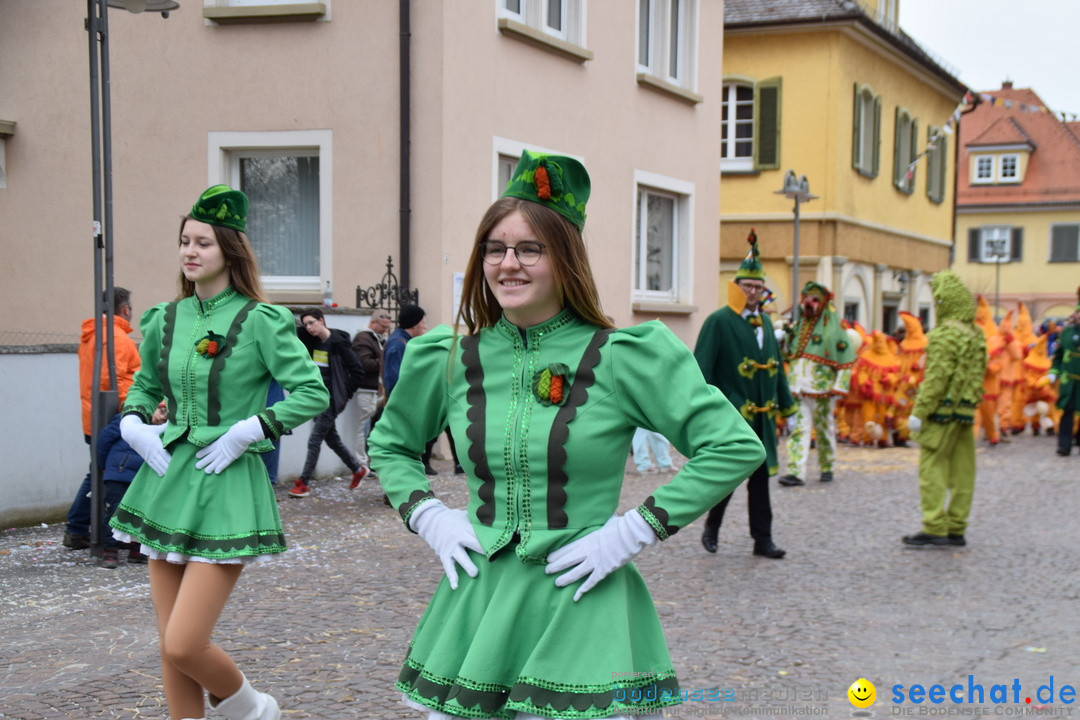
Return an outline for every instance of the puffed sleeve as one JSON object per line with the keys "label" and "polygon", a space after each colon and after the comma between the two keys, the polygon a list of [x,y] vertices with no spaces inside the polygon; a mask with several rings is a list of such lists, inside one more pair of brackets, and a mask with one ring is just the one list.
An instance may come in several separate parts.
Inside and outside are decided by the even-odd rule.
{"label": "puffed sleeve", "polygon": [[324,411],[329,406],[329,393],[322,380],[321,373],[297,335],[292,313],[284,307],[260,303],[253,312],[254,329],[260,357],[272,378],[288,392],[288,396],[257,414],[273,439]]}
{"label": "puffed sleeve", "polygon": [[450,354],[457,339],[449,326],[439,326],[406,343],[398,381],[384,408],[382,416],[372,431],[368,441],[372,467],[376,470],[383,489],[392,504],[400,513],[407,526],[409,517],[418,504],[433,495],[420,458],[428,442],[444,430],[447,424],[447,391]]}
{"label": "puffed sleeve", "polygon": [[696,359],[687,347],[662,323],[654,321],[612,333],[610,354],[621,409],[631,423],[664,435],[688,461],[669,482],[657,488],[637,509],[663,540],[691,522],[728,495],[765,460],[765,450],[753,430],[718,388],[706,383]]}
{"label": "puffed sleeve", "polygon": [[140,364],[123,405],[123,414],[138,414],[145,424],[149,424],[155,409],[165,395],[158,375],[163,343],[163,320],[168,303],[161,303],[145,311],[140,319],[140,330],[143,336],[143,340],[139,347]]}

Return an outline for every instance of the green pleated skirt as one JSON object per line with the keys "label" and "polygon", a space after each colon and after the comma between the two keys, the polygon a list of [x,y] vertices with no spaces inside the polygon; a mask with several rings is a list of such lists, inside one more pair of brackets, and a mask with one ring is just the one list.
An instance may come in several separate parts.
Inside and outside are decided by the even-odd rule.
{"label": "green pleated skirt", "polygon": [[545,574],[543,565],[521,563],[510,546],[489,562],[479,559],[476,579],[461,573],[457,591],[443,578],[416,630],[396,686],[410,701],[457,717],[510,719],[519,711],[550,718],[602,718],[625,714],[640,714],[680,703],[678,685],[653,601],[637,569],[630,563],[611,574],[575,603],[572,598],[578,584],[556,589],[553,575]]}
{"label": "green pleated skirt", "polygon": [[286,548],[275,496],[263,462],[256,453],[246,452],[218,475],[208,474],[195,467],[197,446],[182,439],[168,447],[172,457],[165,476],[161,478],[144,462],[109,523],[114,529],[171,560],[184,561],[191,557],[217,561],[242,560],[284,552]]}

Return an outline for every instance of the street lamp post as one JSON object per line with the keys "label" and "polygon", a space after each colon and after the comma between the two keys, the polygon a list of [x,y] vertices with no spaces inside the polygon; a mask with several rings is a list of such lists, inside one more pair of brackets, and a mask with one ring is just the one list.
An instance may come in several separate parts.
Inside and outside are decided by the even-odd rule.
{"label": "street lamp post", "polygon": [[1007,259],[1008,255],[1005,238],[993,238],[988,240],[988,246],[989,254],[994,258],[995,266],[995,286],[994,319],[995,325],[999,324],[1001,319],[999,314],[1000,302],[1000,275],[1002,262]]}
{"label": "street lamp post", "polygon": [[783,189],[774,192],[794,200],[793,268],[791,321],[793,325],[798,319],[799,298],[800,214],[800,204],[819,197],[810,193],[807,179],[805,175],[797,178],[795,171],[790,169],[785,173]]}
{"label": "street lamp post", "polygon": [[[87,18],[85,24],[89,40],[93,220],[92,231],[94,262],[94,324],[95,332],[91,400],[91,508],[90,533],[91,545],[100,546],[99,528],[102,512],[103,489],[97,454],[97,439],[102,428],[118,409],[118,395],[114,347],[114,306],[112,208],[111,118],[108,32],[108,6],[122,8],[134,13],[159,12],[165,17],[180,5],[172,0],[87,0]],[[108,366],[108,390],[102,390],[100,380],[103,362]]]}

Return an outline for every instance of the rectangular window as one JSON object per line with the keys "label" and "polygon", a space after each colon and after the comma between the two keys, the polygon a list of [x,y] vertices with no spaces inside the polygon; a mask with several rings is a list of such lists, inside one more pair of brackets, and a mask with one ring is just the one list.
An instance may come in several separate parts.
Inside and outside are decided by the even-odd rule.
{"label": "rectangular window", "polygon": [[637,62],[639,71],[686,89],[692,90],[696,84],[695,71],[697,19],[697,0],[638,0],[638,55]]}
{"label": "rectangular window", "polygon": [[728,170],[741,169],[749,170],[753,168],[754,122],[754,89],[751,84],[729,83],[724,85],[723,94],[721,138],[721,159],[743,159],[744,163],[723,163],[723,167]]}
{"label": "rectangular window", "polygon": [[911,194],[914,188],[915,167],[914,162],[917,152],[917,121],[911,117],[910,112],[900,107],[896,107],[896,114],[894,148],[894,184],[902,193]]}
{"label": "rectangular window", "polygon": [[633,278],[634,300],[667,303],[687,302],[689,291],[689,267],[693,184],[639,171],[636,175],[637,183],[637,207],[635,227]]}
{"label": "rectangular window", "polygon": [[327,130],[273,132],[209,132],[209,179],[211,184],[223,182],[244,191],[249,197],[248,235],[259,263],[265,287],[272,297],[275,291],[318,292],[332,275],[332,133]]}
{"label": "rectangular window", "polygon": [[994,157],[989,155],[981,155],[975,157],[975,169],[972,183],[989,183],[994,181]]}
{"label": "rectangular window", "polygon": [[998,178],[1000,182],[1011,182],[1017,180],[1018,176],[1018,155],[1012,154],[999,156],[999,176]]}
{"label": "rectangular window", "polygon": [[859,302],[845,301],[843,307],[843,316],[846,321],[852,324],[859,322],[859,310],[860,306]]}
{"label": "rectangular window", "polygon": [[1050,262],[1080,262],[1080,225],[1072,224],[1065,225],[1053,225],[1051,229],[1051,243]]}
{"label": "rectangular window", "polygon": [[585,0],[500,0],[499,11],[500,16],[511,19],[524,24],[547,35],[579,45],[584,45],[584,8]]}
{"label": "rectangular window", "polygon": [[1011,228],[1006,226],[981,227],[980,250],[979,260],[984,263],[1009,262],[1011,254]]}

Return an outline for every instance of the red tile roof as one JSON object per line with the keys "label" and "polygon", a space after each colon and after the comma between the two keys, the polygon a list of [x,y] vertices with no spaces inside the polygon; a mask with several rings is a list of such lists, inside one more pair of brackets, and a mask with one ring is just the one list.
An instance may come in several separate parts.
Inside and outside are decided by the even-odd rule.
{"label": "red tile roof", "polygon": [[[994,102],[984,101],[961,118],[957,203],[958,207],[985,205],[1063,203],[1080,202],[1080,123],[1066,123],[1047,109],[1037,94],[1031,89],[1014,89],[1007,83],[1001,89],[986,91],[981,95],[994,97]],[[1032,147],[1023,183],[1017,184],[972,186],[969,182],[970,153],[982,146],[1028,144]]]}

